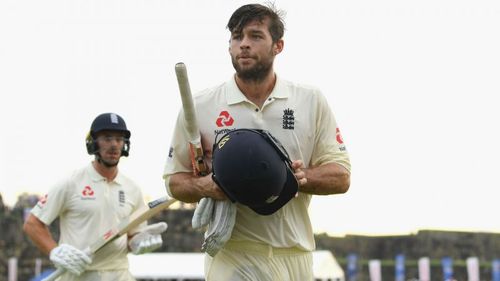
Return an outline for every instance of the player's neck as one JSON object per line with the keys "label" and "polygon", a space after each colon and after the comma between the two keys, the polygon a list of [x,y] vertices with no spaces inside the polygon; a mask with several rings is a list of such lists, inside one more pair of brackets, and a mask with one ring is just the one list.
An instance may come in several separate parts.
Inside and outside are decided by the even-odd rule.
{"label": "player's neck", "polygon": [[236,84],[240,90],[246,97],[261,109],[265,101],[268,97],[272,91],[275,85],[276,81],[276,76],[274,71],[270,71],[268,75],[263,79],[258,81],[248,80],[244,80],[235,75]]}
{"label": "player's neck", "polygon": [[109,167],[97,160],[96,160],[92,162],[92,163],[95,169],[99,174],[107,179],[107,182],[110,182],[114,180],[117,175],[118,171],[118,167],[116,166]]}

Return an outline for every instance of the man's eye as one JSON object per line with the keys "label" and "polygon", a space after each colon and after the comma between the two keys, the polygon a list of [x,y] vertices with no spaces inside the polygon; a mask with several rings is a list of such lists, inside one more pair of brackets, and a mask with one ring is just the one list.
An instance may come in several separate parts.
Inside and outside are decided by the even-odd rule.
{"label": "man's eye", "polygon": [[118,142],[122,142],[125,141],[126,138],[121,136],[103,136],[99,137],[99,139],[105,142],[109,142],[107,143],[114,141]]}

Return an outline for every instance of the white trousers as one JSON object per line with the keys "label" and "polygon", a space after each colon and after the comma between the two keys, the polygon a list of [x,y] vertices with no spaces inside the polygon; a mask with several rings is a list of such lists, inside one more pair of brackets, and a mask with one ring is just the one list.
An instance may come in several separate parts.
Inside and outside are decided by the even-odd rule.
{"label": "white trousers", "polygon": [[95,271],[91,270],[84,272],[79,276],[67,272],[60,277],[57,281],[134,281],[136,280],[131,274],[128,270],[117,270]]}
{"label": "white trousers", "polygon": [[274,248],[267,245],[259,244],[251,242],[237,242],[229,241],[213,258],[208,255],[205,258],[205,275],[206,281],[314,281],[312,267],[312,253],[295,248]]}

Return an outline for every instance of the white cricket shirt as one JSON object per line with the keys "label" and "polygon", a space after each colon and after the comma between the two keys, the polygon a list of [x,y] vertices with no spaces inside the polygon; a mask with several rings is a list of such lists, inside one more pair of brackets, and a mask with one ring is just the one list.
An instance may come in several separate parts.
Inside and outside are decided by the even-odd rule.
{"label": "white cricket shirt", "polygon": [[[59,244],[64,243],[72,245],[82,250],[87,247],[112,227],[135,212],[143,212],[147,210],[141,190],[134,182],[119,172],[113,182],[107,182],[105,178],[98,173],[93,166],[90,164],[84,168],[77,170],[69,177],[53,186],[41,201],[30,212],[47,225],[51,224],[56,218],[60,217],[60,235]],[[88,270],[115,270],[128,268],[127,251],[127,237],[124,235],[102,248],[94,257],[93,261]]]}
{"label": "white cricket shirt", "polygon": [[[338,163],[350,171],[350,160],[333,114],[325,98],[317,88],[296,84],[278,78],[273,90],[261,109],[247,99],[237,86],[234,78],[219,86],[202,92],[194,98],[199,126],[207,163],[211,166],[212,147],[217,135],[219,140],[226,131],[243,128],[266,129],[284,145],[292,160],[302,159],[306,167],[333,163]],[[248,240],[267,244],[276,247],[292,247],[296,246],[305,250],[313,250],[315,246],[313,233],[308,211],[311,195],[299,192],[299,195],[274,214],[267,216],[259,215],[246,206],[238,204],[236,222],[231,239],[235,241],[244,241]],[[187,135],[181,111],[178,118],[164,172],[164,179],[175,173],[192,171]]]}

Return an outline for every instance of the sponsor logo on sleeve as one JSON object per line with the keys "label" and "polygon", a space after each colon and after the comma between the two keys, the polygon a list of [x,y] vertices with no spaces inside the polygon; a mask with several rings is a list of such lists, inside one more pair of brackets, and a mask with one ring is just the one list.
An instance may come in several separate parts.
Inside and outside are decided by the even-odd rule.
{"label": "sponsor logo on sleeve", "polygon": [[40,198],[37,204],[37,205],[39,208],[43,208],[46,204],[48,196],[48,194],[46,194]]}
{"label": "sponsor logo on sleeve", "polygon": [[113,236],[115,232],[113,231],[115,230],[110,230],[104,234],[103,237],[106,241],[108,239],[112,236]]}
{"label": "sponsor logo on sleeve", "polygon": [[339,146],[339,148],[341,151],[345,151],[346,149],[342,136],[338,127],[336,129],[336,139]]}

